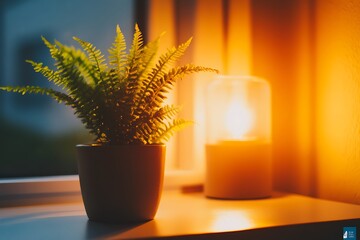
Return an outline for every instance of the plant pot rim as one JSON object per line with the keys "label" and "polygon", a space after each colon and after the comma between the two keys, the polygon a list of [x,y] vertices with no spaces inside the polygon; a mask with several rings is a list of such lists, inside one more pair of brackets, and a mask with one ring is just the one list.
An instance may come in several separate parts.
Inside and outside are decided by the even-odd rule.
{"label": "plant pot rim", "polygon": [[79,148],[86,148],[103,147],[115,148],[120,147],[146,147],[167,146],[164,144],[107,144],[95,143],[91,143],[89,144],[77,144],[76,147]]}

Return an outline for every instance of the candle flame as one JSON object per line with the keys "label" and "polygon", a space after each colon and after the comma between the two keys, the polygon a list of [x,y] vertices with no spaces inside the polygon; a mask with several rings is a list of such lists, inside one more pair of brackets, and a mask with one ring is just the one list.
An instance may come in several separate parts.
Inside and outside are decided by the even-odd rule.
{"label": "candle flame", "polygon": [[253,116],[250,109],[244,104],[239,101],[232,101],[226,112],[226,121],[225,119],[226,128],[228,135],[231,139],[243,139],[245,135],[249,132],[252,127],[253,123]]}

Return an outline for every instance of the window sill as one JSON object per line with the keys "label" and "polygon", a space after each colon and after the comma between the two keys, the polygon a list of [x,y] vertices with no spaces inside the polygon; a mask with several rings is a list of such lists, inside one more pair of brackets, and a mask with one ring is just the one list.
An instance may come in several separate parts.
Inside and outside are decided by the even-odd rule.
{"label": "window sill", "polygon": [[272,198],[257,200],[225,201],[205,198],[202,193],[184,193],[174,190],[166,190],[163,194],[159,209],[155,220],[135,225],[108,225],[88,221],[82,203],[72,203],[4,208],[0,209],[0,235],[5,239],[25,239],[29,236],[38,240],[51,238],[62,239],[112,239],[167,238],[196,239],[306,239],[341,239],[343,227],[360,226],[360,206],[312,198],[299,195],[283,193],[276,193]]}
{"label": "window sill", "polygon": [[[81,201],[81,193],[78,175],[70,175],[66,176],[34,177],[27,178],[7,179],[0,179],[0,208],[4,207],[39,204],[50,203],[60,203]],[[197,171],[187,170],[173,170],[165,172],[164,181],[164,189],[168,190],[171,189],[179,189],[184,187],[191,190],[191,186],[197,186],[201,185],[203,181],[203,174]]]}
{"label": "window sill", "polygon": [[81,201],[80,188],[78,175],[71,175],[67,176],[34,177],[27,178],[7,179],[0,180],[0,207],[40,204],[46,203],[67,202]]}

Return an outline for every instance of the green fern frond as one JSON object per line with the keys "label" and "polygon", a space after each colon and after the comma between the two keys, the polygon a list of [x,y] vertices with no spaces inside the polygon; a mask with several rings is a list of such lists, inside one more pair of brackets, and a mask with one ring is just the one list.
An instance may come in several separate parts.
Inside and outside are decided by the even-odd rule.
{"label": "green fern frond", "polygon": [[[73,39],[79,43],[84,50],[88,53],[89,59],[93,64],[94,66],[95,71],[96,71],[99,82],[102,81],[103,81],[103,74],[106,70],[107,68],[107,64],[105,64],[105,60],[104,56],[99,49],[98,49],[90,43],[80,39],[77,37],[73,37]],[[96,84],[98,83],[97,81]]]}
{"label": "green fern frond", "polygon": [[177,115],[180,111],[180,107],[172,105],[165,105],[157,110],[153,113],[151,118],[159,122],[163,122],[164,119],[171,119]]}
{"label": "green fern frond", "polygon": [[188,64],[183,66],[172,68],[169,72],[165,74],[160,78],[150,84],[149,89],[146,93],[144,98],[140,99],[141,107],[135,110],[141,114],[148,109],[155,108],[159,108],[164,101],[166,100],[167,96],[166,94],[173,89],[174,84],[183,77],[188,74],[190,74],[204,71],[213,72],[218,72],[216,69],[198,66],[192,64]]}
{"label": "green fern frond", "polygon": [[55,45],[57,44],[53,44],[46,39],[45,37],[41,36],[41,38],[43,42],[48,48],[50,52],[50,54],[52,57],[53,59],[54,57],[54,55],[56,55],[60,54],[60,52],[57,46]]}
{"label": "green fern frond", "polygon": [[112,75],[120,82],[125,76],[124,66],[125,66],[127,60],[126,49],[126,43],[125,38],[119,26],[120,25],[117,25],[116,30],[116,36],[113,43],[108,52],[109,52],[109,64],[114,67],[114,71],[109,73],[113,73]]}
{"label": "green fern frond", "polygon": [[[99,103],[98,93],[94,89],[94,82],[85,79],[89,76],[93,79],[95,79],[92,64],[86,57],[85,53],[72,47],[70,47],[63,45],[59,42],[55,41],[55,45],[51,43],[43,37],[41,38],[50,51],[51,56],[55,61],[55,65],[58,71],[52,71],[48,68],[34,62],[30,62],[33,66],[35,71],[39,72],[50,80],[56,81],[57,85],[61,85],[66,91],[71,100],[58,93],[51,94],[51,90],[47,90],[46,94],[51,96],[58,101],[67,100],[66,104],[74,108],[76,114],[84,124],[87,129],[98,138],[102,131],[101,127],[102,119]],[[32,88],[28,87],[26,89],[20,89],[31,93],[41,93],[46,90],[35,87]]]}
{"label": "green fern frond", "polygon": [[152,110],[155,111],[148,114],[144,114],[137,119],[133,124],[137,127],[135,127],[136,130],[134,136],[136,136],[136,139],[139,139],[142,143],[149,144],[152,142],[152,138],[157,134],[157,131],[159,126],[163,126],[165,121],[169,121],[174,119],[178,113],[179,113],[180,109],[178,106],[170,105],[165,105],[165,106],[160,108],[160,109],[155,110],[157,109]]}
{"label": "green fern frond", "polygon": [[154,41],[149,42],[149,43],[144,46],[141,58],[142,60],[142,70],[139,75],[139,78],[142,78],[144,76],[146,77],[153,67],[155,58],[158,50],[159,48],[159,42],[164,33],[163,33]]}
{"label": "green fern frond", "polygon": [[192,40],[192,38],[191,38],[182,44],[177,47],[173,47],[166,52],[166,53],[161,56],[160,56],[159,60],[151,73],[149,74],[147,82],[148,83],[146,87],[147,87],[156,79],[163,76],[168,70],[168,67],[176,61],[184,54],[186,50],[189,46]]}
{"label": "green fern frond", "polygon": [[[73,47],[69,47],[64,45],[57,41],[53,44],[49,42],[46,38],[42,36],[42,39],[44,43],[49,49],[52,58],[56,61],[54,65],[58,68],[57,74],[59,74],[63,85],[64,85],[66,90],[70,90],[69,87],[69,79],[66,79],[61,73],[65,67],[66,70],[65,64],[73,68],[77,68],[79,74],[85,79],[89,74],[92,78],[92,81],[87,81],[91,86],[96,81],[96,77],[94,75],[94,71],[86,56],[85,53]],[[64,72],[70,72],[65,70]],[[87,74],[85,75],[82,74]],[[71,79],[70,82],[71,84]]]}
{"label": "green fern frond", "polygon": [[26,86],[22,87],[18,86],[14,87],[6,86],[8,87],[0,87],[0,90],[3,90],[8,92],[12,92],[19,93],[23,95],[28,94],[38,94],[51,96],[53,99],[60,103],[65,103],[66,105],[73,106],[75,102],[73,98],[70,96],[64,93],[56,91],[52,89],[45,88],[36,86]]}
{"label": "green fern frond", "polygon": [[89,64],[89,59],[86,63],[86,57],[84,53],[72,47],[65,46],[58,42],[51,44],[48,41],[47,45],[52,49],[51,55],[56,61],[55,65],[58,73],[61,77],[64,83],[65,89],[69,95],[73,98],[75,102],[73,106],[75,113],[89,130],[99,138],[102,131],[103,116],[101,106],[101,98],[100,94],[94,86],[86,81],[85,77],[82,72],[83,69],[89,69],[88,71],[89,75],[93,73],[90,71],[91,67]]}
{"label": "green fern frond", "polygon": [[137,97],[136,98],[136,103],[135,108],[139,108],[139,105],[143,104],[145,97],[149,97],[148,96],[153,90],[153,86],[157,84],[156,82],[157,80],[162,78],[166,73],[168,66],[180,58],[184,53],[190,44],[192,39],[191,37],[188,41],[182,44],[176,48],[174,47],[169,50],[164,54],[160,57],[156,65],[148,75],[148,76],[143,82],[142,87],[139,92]]}
{"label": "green fern frond", "polygon": [[126,98],[131,97],[129,98],[133,98],[134,95],[137,91],[140,86],[139,75],[143,68],[141,56],[142,56],[143,46],[143,39],[141,31],[139,29],[138,25],[136,24],[131,48],[130,48],[126,65],[126,80],[125,85],[126,83],[127,94]]}
{"label": "green fern frond", "polygon": [[95,88],[97,83],[100,81],[100,77],[97,70],[96,65],[93,64],[84,52],[79,49],[75,49],[74,47],[70,47],[63,45],[60,43],[56,41],[55,43],[59,46],[60,50],[65,57],[72,63],[74,68],[76,68],[79,73],[83,78],[86,83],[93,88]]}
{"label": "green fern frond", "polygon": [[[82,52],[72,47],[68,47],[56,42],[56,46],[58,50],[51,55],[56,61],[55,65],[58,73],[62,79],[67,91],[75,95],[81,92],[91,94],[94,92],[94,85],[85,79],[86,77],[83,73],[85,70],[90,76],[92,73],[91,68],[88,61],[86,61],[86,58]],[[83,94],[79,94],[79,96],[83,96]]]}
{"label": "green fern frond", "polygon": [[181,79],[186,75],[204,71],[217,73],[218,71],[215,69],[206,67],[198,66],[192,64],[188,64],[183,66],[172,68],[169,72],[165,73],[162,77],[153,82],[152,89],[156,89],[158,91],[153,91],[153,95],[149,95],[149,97],[146,102],[150,104],[154,101],[158,103],[165,100],[164,94],[168,93],[173,87],[176,82]]}
{"label": "green fern frond", "polygon": [[153,135],[149,141],[150,144],[161,143],[167,142],[173,135],[176,131],[179,131],[184,128],[188,126],[193,124],[193,122],[182,119],[175,119],[171,122],[167,123],[163,123],[163,126],[158,128],[157,132]]}
{"label": "green fern frond", "polygon": [[[85,82],[80,72],[77,68],[76,59],[80,52],[70,47],[65,46],[60,43],[56,41],[55,44],[50,43],[46,38],[42,37],[42,39],[46,46],[49,48],[51,56],[55,61],[55,65],[57,69],[56,73],[60,81],[61,78],[61,83],[64,87],[66,91],[70,92],[74,89],[78,89],[78,86],[73,86],[73,80],[78,80],[81,76],[81,81]],[[74,75],[75,75],[79,75],[73,79]],[[45,76],[42,71],[38,71],[41,73]]]}
{"label": "green fern frond", "polygon": [[47,66],[43,66],[43,63],[38,63],[31,60],[26,60],[26,62],[31,64],[35,72],[39,72],[40,73],[50,81],[54,82],[57,86],[64,87],[64,83],[58,72],[52,70]]}
{"label": "green fern frond", "polygon": [[[124,67],[125,73],[125,78],[121,82],[121,88],[116,92],[116,96],[119,98],[116,104],[120,106],[119,112],[123,118],[121,122],[126,122],[133,126],[132,122],[136,121],[137,117],[133,113],[133,103],[138,91],[141,87],[141,79],[138,77],[143,68],[142,63],[143,39],[141,31],[139,29],[136,23],[131,47],[128,54],[126,63]],[[130,131],[129,135],[133,135],[134,131]]]}

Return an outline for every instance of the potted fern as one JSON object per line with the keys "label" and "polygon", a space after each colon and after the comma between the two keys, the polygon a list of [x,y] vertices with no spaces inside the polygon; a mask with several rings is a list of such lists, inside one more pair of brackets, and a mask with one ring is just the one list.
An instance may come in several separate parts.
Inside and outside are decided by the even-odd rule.
{"label": "potted fern", "polygon": [[64,103],[74,109],[76,115],[95,138],[95,143],[77,145],[79,178],[85,209],[90,220],[106,222],[133,222],[150,220],[155,216],[160,198],[162,185],[165,153],[165,142],[178,130],[191,123],[182,119],[176,119],[179,108],[172,105],[164,105],[165,96],[173,87],[176,81],[188,74],[205,71],[216,72],[215,69],[189,64],[177,67],[171,67],[184,53],[190,44],[191,39],[177,47],[170,48],[156,60],[156,55],[158,48],[159,38],[144,45],[140,29],[136,24],[131,47],[127,53],[124,35],[117,25],[115,39],[109,50],[109,60],[107,64],[102,52],[90,43],[74,37],[82,49],[64,45],[59,42],[52,43],[42,37],[43,41],[50,51],[51,56],[55,61],[55,70],[36,62],[28,60],[35,70],[43,75],[51,82],[63,90],[59,91],[54,88],[43,88],[38,86],[0,87],[1,90],[23,94],[31,93],[48,95],[60,103]]}

